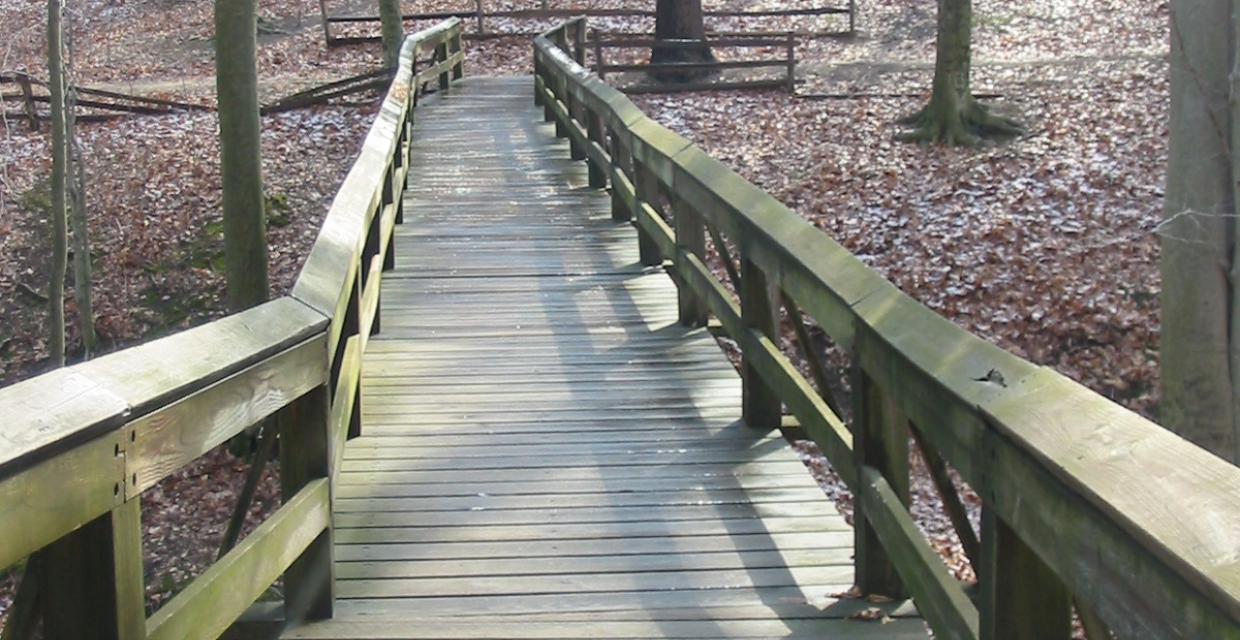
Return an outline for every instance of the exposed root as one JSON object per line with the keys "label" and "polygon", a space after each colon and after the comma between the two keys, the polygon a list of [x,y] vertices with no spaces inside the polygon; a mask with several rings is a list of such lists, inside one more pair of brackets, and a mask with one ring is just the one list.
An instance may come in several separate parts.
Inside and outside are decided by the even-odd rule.
{"label": "exposed root", "polygon": [[910,115],[899,120],[899,124],[912,129],[897,136],[899,140],[924,144],[939,143],[950,146],[979,146],[987,141],[1002,142],[1008,141],[1025,133],[1023,126],[1015,120],[992,113],[989,106],[970,100],[965,108],[957,110],[936,109],[933,103]]}

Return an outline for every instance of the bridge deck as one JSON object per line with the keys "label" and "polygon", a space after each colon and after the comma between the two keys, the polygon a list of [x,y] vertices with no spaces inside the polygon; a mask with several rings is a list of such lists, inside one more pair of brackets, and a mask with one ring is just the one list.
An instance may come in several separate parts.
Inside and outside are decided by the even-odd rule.
{"label": "bridge deck", "polygon": [[778,433],[763,433],[740,423],[741,381],[707,331],[677,326],[675,288],[664,272],[640,267],[633,229],[610,221],[607,193],[587,188],[586,172],[532,106],[529,79],[468,79],[453,93],[420,110],[404,224],[396,231],[397,268],[384,279],[382,328],[365,353],[363,436],[349,443],[336,497],[337,619],[287,632],[296,638],[684,638],[781,637],[852,638],[927,637],[920,619],[899,616],[887,624],[848,619],[868,604],[831,598],[852,584],[852,532]]}

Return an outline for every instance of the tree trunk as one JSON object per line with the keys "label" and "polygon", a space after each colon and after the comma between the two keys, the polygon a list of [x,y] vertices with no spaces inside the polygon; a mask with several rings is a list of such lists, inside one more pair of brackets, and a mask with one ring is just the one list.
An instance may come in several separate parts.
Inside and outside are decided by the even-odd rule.
{"label": "tree trunk", "polygon": [[930,102],[923,110],[901,121],[915,129],[902,137],[907,140],[922,142],[940,142],[950,145],[976,145],[984,138],[1006,138],[1021,134],[1021,128],[1014,121],[991,114],[986,106],[977,101],[971,93],[971,56],[972,0],[939,0],[935,69]]}
{"label": "tree trunk", "polygon": [[260,147],[260,124],[256,70],[256,0],[215,0],[215,22],[216,64],[226,276],[230,310],[239,311],[264,302],[268,296],[268,261]]}
{"label": "tree trunk", "polygon": [[48,289],[49,313],[49,334],[48,346],[52,367],[59,367],[65,364],[65,334],[63,290],[67,266],[66,176],[67,156],[62,36],[63,0],[48,0],[47,39],[52,166],[50,197],[51,260]]}
{"label": "tree trunk", "polygon": [[[651,53],[651,62],[655,64],[685,62],[710,62],[715,60],[713,53],[705,41],[705,28],[701,0],[658,0],[656,10],[655,44]],[[704,70],[684,70],[680,71],[660,71],[654,75],[657,79],[665,81],[688,81],[709,74]],[[685,46],[662,45],[658,42],[668,40],[701,40],[701,45]]]}
{"label": "tree trunk", "polygon": [[[92,296],[92,270],[89,237],[89,227],[85,203],[85,174],[83,158],[76,134],[76,92],[72,87],[71,78],[67,71],[65,84],[69,87],[66,98],[66,131],[69,190],[70,213],[69,225],[73,241],[74,296],[79,322],[78,323],[84,358],[89,359],[96,350]],[[74,29],[69,27],[66,31],[66,70],[73,68]]]}
{"label": "tree trunk", "polygon": [[384,58],[385,65],[392,68],[398,64],[400,51],[403,39],[403,22],[400,0],[378,0]]}
{"label": "tree trunk", "polygon": [[1161,238],[1162,311],[1160,345],[1162,397],[1160,408],[1162,424],[1233,463],[1240,460],[1238,452],[1236,391],[1237,343],[1231,339],[1237,329],[1236,260],[1235,165],[1232,142],[1238,133],[1236,95],[1229,77],[1233,56],[1232,5],[1224,0],[1174,0],[1171,5],[1171,100],[1167,180]]}

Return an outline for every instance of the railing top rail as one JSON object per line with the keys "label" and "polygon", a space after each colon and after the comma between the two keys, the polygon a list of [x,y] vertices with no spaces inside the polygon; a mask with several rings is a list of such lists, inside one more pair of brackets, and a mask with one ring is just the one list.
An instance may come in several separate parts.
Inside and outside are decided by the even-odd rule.
{"label": "railing top rail", "polygon": [[[1085,578],[1102,581],[1137,575],[1162,585],[1174,573],[1234,624],[1240,620],[1240,470],[1159,426],[1051,370],[1029,362],[971,334],[908,296],[803,218],[686,139],[647,118],[626,96],[597,78],[556,45],[565,27],[560,25],[535,38],[536,66],[561,102],[569,97],[606,123],[613,138],[668,190],[691,204],[696,212],[735,242],[739,251],[813,318],[838,345],[852,351],[856,363],[891,393],[902,410],[987,501],[1003,501],[1007,515],[1025,518],[1016,527],[1021,534],[1068,544],[1077,536],[1131,542],[1149,557],[1136,559],[1132,569],[1116,570],[1120,555],[1088,558],[1067,544],[1056,550],[1045,544],[1038,551],[1058,555],[1045,560],[1063,574],[1074,592],[1099,586],[1070,580]],[[1143,602],[1142,606],[1166,614],[1183,603]],[[831,460],[848,477],[853,461]],[[1125,594],[1135,595],[1137,586],[1127,583]],[[837,436],[852,447],[847,433]]]}

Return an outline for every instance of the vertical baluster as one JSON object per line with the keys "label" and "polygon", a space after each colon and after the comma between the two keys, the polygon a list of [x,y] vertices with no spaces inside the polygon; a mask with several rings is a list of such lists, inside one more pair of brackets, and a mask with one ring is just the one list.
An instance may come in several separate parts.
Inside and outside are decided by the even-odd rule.
{"label": "vertical baluster", "polygon": [[[331,477],[332,443],[328,387],[324,385],[313,390],[286,407],[277,414],[280,441],[279,454],[282,498],[287,501],[312,480]],[[303,552],[284,573],[285,617],[290,622],[331,618],[334,607],[334,568],[332,542],[332,529],[330,524]]]}
{"label": "vertical baluster", "polygon": [[134,497],[48,546],[44,551],[45,565],[42,598],[43,637],[49,640],[126,640],[145,637],[145,599],[143,575],[140,512],[140,497]]}
{"label": "vertical baluster", "polygon": [[574,123],[585,123],[584,106],[582,102],[574,96],[566,78],[565,94],[566,110],[568,117],[568,127],[567,131],[570,144],[570,157],[574,160],[585,160],[587,156],[585,148],[578,140],[577,136],[571,134],[575,128]]}
{"label": "vertical baluster", "polygon": [[[646,204],[657,211],[659,196],[659,185],[658,178],[646,167],[635,158],[631,158],[634,171],[636,196],[634,200],[635,209],[632,214],[634,219],[640,219],[642,205]],[[663,263],[658,247],[640,224],[635,225],[638,233],[640,263],[645,266],[657,266]]]}
{"label": "vertical baluster", "polygon": [[[611,145],[610,152],[613,170],[618,174],[623,174],[627,177],[635,175],[632,158],[624,139],[626,132],[611,130],[609,136]],[[633,212],[620,195],[616,182],[613,179],[612,192],[612,221],[623,222],[632,220]]]}
{"label": "vertical baluster", "polygon": [[[606,149],[606,130],[602,115],[594,112],[586,105],[585,112],[588,138],[593,144],[597,144],[599,148]],[[607,167],[590,159],[588,163],[589,175],[589,185],[593,188],[606,188],[608,182],[607,177]]]}
{"label": "vertical baluster", "polygon": [[[688,267],[681,267],[681,252],[693,255],[705,261],[705,226],[700,215],[689,202],[677,195],[673,195],[672,206],[676,244],[678,251],[674,259],[677,263],[677,269],[683,274]],[[680,323],[685,326],[696,327],[707,325],[708,311],[703,301],[686,285],[678,283],[678,306]]]}
{"label": "vertical baluster", "polygon": [[[740,295],[743,320],[746,329],[776,341],[778,327],[771,292],[766,276],[759,267],[746,256],[742,250],[740,275],[741,283]],[[743,387],[743,418],[750,427],[765,429],[774,429],[780,426],[782,419],[782,402],[774,390],[768,385],[752,362],[752,356],[743,353],[742,367]]]}
{"label": "vertical baluster", "polygon": [[[854,423],[853,430],[854,455],[858,469],[865,465],[878,470],[888,482],[902,503],[907,505],[909,501],[909,436],[907,419],[889,397],[856,363],[858,359],[854,356],[852,390]],[[855,510],[854,521],[856,583],[864,594],[878,594],[894,598],[905,597],[906,591],[891,560],[882,547],[876,534],[865,516],[866,506],[863,493],[854,503]]]}
{"label": "vertical baluster", "polygon": [[573,52],[575,61],[584,68],[586,60],[586,46],[585,42],[586,30],[586,22],[585,18],[580,18],[574,23],[573,40]]}
{"label": "vertical baluster", "polygon": [[[448,60],[449,54],[449,43],[445,41],[435,46],[434,60],[436,64]],[[450,88],[450,72],[447,69],[438,75],[439,90],[446,91]]]}
{"label": "vertical baluster", "polygon": [[533,56],[535,86],[534,93],[534,102],[535,106],[544,106],[542,87],[545,86],[545,82],[541,51],[535,46]]}
{"label": "vertical baluster", "polygon": [[979,576],[979,609],[982,640],[1066,640],[1071,637],[1071,597],[1061,581],[993,510],[983,506]]}
{"label": "vertical baluster", "polygon": [[[462,35],[459,26],[453,30],[450,42],[449,52],[453,54],[462,52],[463,48]],[[452,66],[452,79],[458,80],[463,78],[464,72],[464,60],[463,59]]]}

